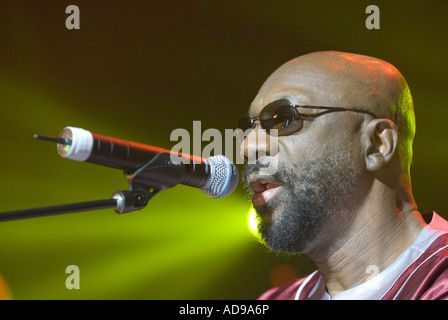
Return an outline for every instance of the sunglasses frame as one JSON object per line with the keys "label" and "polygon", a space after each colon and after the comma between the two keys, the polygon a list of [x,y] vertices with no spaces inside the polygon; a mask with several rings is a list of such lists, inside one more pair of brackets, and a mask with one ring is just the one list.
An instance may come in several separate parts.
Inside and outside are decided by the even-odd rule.
{"label": "sunglasses frame", "polygon": [[[367,114],[371,116],[375,119],[379,118],[375,114],[367,110],[355,108],[350,108],[331,106],[297,105],[286,99],[281,99],[270,103],[264,107],[260,113],[259,117],[252,118],[248,116],[240,118],[240,127],[244,130],[251,129],[255,129],[258,124],[260,124],[262,128],[268,132],[274,128],[266,128],[266,121],[273,120],[272,116],[269,118],[261,119],[264,114],[274,108],[273,116],[275,114],[275,110],[277,110],[281,107],[288,106],[294,111],[292,119],[285,120],[291,122],[295,120],[312,120],[316,117],[330,112],[345,111],[349,111],[359,113]],[[298,112],[297,108],[318,109],[326,110],[328,111],[323,113],[312,115],[305,115]],[[284,128],[277,129],[277,136],[287,135],[300,130],[302,126],[301,123],[299,127],[289,130],[288,129],[288,125]],[[276,104],[278,107],[274,109]],[[244,122],[243,127],[241,124]]]}

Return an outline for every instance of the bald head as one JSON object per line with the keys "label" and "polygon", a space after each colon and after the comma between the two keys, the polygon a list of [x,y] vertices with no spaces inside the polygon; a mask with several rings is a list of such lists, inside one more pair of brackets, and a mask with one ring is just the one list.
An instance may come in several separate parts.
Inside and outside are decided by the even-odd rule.
{"label": "bald head", "polygon": [[397,105],[403,102],[403,96],[410,98],[407,83],[399,71],[392,65],[382,60],[366,56],[340,52],[317,52],[298,57],[286,63],[278,69],[270,76],[261,89],[262,96],[276,82],[282,81],[284,86],[296,87],[300,82],[301,89],[312,91],[316,103],[349,107],[362,107],[382,117],[392,119],[396,117]]}

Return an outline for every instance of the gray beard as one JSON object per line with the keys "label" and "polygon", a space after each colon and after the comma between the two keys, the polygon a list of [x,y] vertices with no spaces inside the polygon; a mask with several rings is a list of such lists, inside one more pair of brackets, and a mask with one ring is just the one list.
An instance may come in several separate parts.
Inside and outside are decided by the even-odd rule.
{"label": "gray beard", "polygon": [[[347,217],[339,217],[335,220],[335,216],[342,208],[351,192],[355,190],[356,172],[351,164],[350,155],[344,155],[340,153],[328,152],[321,158],[307,164],[300,175],[292,168],[279,167],[273,177],[283,183],[282,190],[264,206],[257,208],[258,230],[259,240],[275,253],[283,255],[287,255],[306,252],[321,233],[328,221],[337,221],[342,224]],[[252,172],[258,172],[262,166],[258,162],[253,165],[247,165],[244,172],[244,176]],[[250,197],[253,191],[246,186]]]}

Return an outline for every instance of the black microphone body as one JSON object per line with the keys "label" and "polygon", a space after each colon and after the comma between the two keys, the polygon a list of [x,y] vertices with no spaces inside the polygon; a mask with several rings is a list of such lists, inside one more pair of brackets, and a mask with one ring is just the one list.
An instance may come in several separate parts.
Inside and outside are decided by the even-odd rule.
{"label": "black microphone body", "polygon": [[60,139],[65,139],[68,144],[58,143],[58,152],[63,157],[75,160],[88,162],[123,170],[127,176],[131,177],[133,183],[145,187],[161,190],[180,184],[200,188],[212,198],[226,196],[234,190],[238,181],[238,169],[224,156],[211,157],[206,159],[181,153],[176,153],[161,148],[96,134],[80,128],[66,127],[60,135]]}
{"label": "black microphone body", "polygon": [[170,160],[173,155],[170,151],[154,147],[92,133],[94,143],[91,155],[86,161],[92,163],[123,170],[127,174],[133,174],[138,170],[148,164],[150,170],[151,180],[155,187],[168,186],[173,186],[178,183],[199,188],[203,187],[207,182],[209,171],[209,166],[202,158],[199,163],[183,156],[181,162],[177,165]]}

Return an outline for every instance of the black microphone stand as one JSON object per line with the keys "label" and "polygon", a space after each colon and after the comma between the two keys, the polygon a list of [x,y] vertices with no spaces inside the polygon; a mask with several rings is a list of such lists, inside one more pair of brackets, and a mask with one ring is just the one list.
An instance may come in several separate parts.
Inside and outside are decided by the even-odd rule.
{"label": "black microphone stand", "polygon": [[[110,199],[92,201],[52,206],[21,210],[0,213],[0,222],[5,221],[36,217],[48,216],[69,213],[95,210],[113,208],[116,213],[125,213],[143,209],[155,194],[167,188],[171,188],[178,184],[183,173],[182,166],[173,166],[168,154],[158,154],[152,159],[134,172],[130,173],[125,172],[125,176],[130,185],[130,189],[125,191],[117,190]],[[56,138],[47,136],[37,135],[35,137],[44,140],[60,143],[66,143],[60,138]]]}
{"label": "black microphone stand", "polygon": [[110,199],[93,201],[61,205],[29,209],[20,210],[0,213],[0,221],[4,221],[15,220],[34,217],[40,217],[53,215],[60,214],[93,210],[100,209],[115,208],[117,205],[117,200],[113,198]]}
{"label": "black microphone stand", "polygon": [[0,213],[0,222],[3,221],[15,220],[28,218],[49,216],[53,215],[70,213],[88,211],[103,209],[113,209],[118,213],[123,213],[143,209],[155,193],[152,193],[142,189],[123,191],[117,190],[111,199],[99,200],[52,206],[28,209]]}

